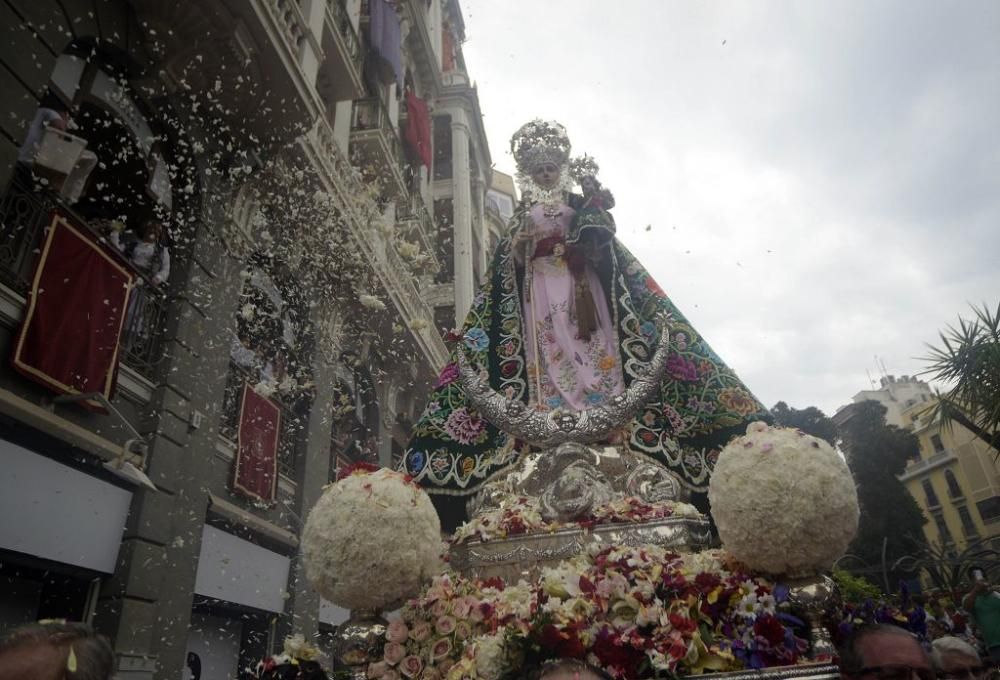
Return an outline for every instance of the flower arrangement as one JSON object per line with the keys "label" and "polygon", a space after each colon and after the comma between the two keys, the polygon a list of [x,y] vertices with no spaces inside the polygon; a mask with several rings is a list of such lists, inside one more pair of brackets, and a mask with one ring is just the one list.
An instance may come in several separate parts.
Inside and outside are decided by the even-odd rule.
{"label": "flower arrangement", "polygon": [[604,668],[615,678],[668,677],[706,671],[722,671],[796,664],[808,645],[794,630],[802,623],[786,611],[786,589],[729,565],[720,550],[684,556],[652,546],[636,548],[596,547],[590,552],[543,571],[539,583],[506,586],[498,579],[479,583],[453,575],[440,575],[426,592],[406,605],[401,618],[390,625],[383,659],[368,668],[368,678],[428,680],[475,678],[498,680],[517,671],[524,663],[559,657],[583,658]]}
{"label": "flower arrangement", "polygon": [[588,529],[605,524],[645,522],[672,517],[701,518],[701,514],[693,505],[674,501],[646,502],[634,497],[614,499],[596,508],[588,515],[578,520],[566,522],[548,521],[542,516],[539,498],[523,496],[509,496],[503,500],[498,508],[481,513],[458,528],[452,538],[453,545],[473,540],[484,541],[494,540],[516,535],[549,532],[576,527]]}
{"label": "flower arrangement", "polygon": [[303,533],[303,554],[306,574],[315,589],[330,601],[348,609],[379,608],[390,602],[411,596],[443,566],[439,518],[429,498],[408,476],[383,468],[372,471],[367,465],[348,468],[336,483],[328,486],[308,516]]}
{"label": "flower arrangement", "polygon": [[828,569],[845,550],[857,531],[859,510],[854,482],[846,463],[828,443],[794,429],[770,427],[759,421],[748,426],[746,435],[731,442],[720,453],[709,487],[709,499],[723,545],[736,558],[752,569],[774,574],[812,574]]}

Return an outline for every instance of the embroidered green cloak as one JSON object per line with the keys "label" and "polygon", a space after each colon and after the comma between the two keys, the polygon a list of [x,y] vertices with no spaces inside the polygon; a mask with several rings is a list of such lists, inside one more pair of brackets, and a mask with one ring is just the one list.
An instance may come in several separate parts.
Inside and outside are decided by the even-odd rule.
{"label": "embroidered green cloak", "polygon": [[[637,377],[639,368],[650,360],[658,340],[654,321],[658,313],[666,311],[672,346],[668,361],[667,377],[654,401],[649,402],[626,427],[627,445],[636,454],[644,455],[669,468],[690,491],[706,492],[712,468],[720,450],[733,436],[744,433],[747,422],[768,417],[767,411],[683,316],[640,263],[616,238],[610,238],[597,268],[614,321],[625,385]],[[514,260],[510,236],[497,245],[486,282],[475,297],[451,361],[443,369],[402,460],[401,467],[433,495],[440,509],[442,496],[466,496],[478,490],[483,483],[514,466],[528,447],[486,421],[468,404],[459,386],[455,352],[465,351],[472,364],[487,369],[491,387],[511,398],[527,403],[529,394],[520,288],[523,272]],[[515,216],[515,234],[523,212]],[[571,205],[580,199],[571,195]]]}

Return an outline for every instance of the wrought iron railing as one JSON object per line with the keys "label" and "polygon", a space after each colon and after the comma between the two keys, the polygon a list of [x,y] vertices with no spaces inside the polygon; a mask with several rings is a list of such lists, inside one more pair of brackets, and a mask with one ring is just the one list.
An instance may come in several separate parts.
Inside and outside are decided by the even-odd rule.
{"label": "wrought iron railing", "polygon": [[[235,363],[231,361],[223,397],[220,427],[220,434],[236,444],[239,423],[243,390],[244,385],[249,383],[252,387],[260,382],[259,371]],[[272,402],[278,405],[281,411],[280,429],[278,439],[278,469],[280,474],[294,480],[297,468],[300,437],[306,425],[304,416],[297,415],[292,409],[288,407],[277,394],[269,397]]]}
{"label": "wrought iron railing", "polygon": [[345,0],[327,0],[327,10],[329,19],[343,40],[349,57],[357,69],[360,65],[362,55],[361,42],[350,20],[345,5]]}
{"label": "wrought iron railing", "polygon": [[[73,219],[76,224],[90,230],[98,241],[106,243],[102,235],[92,228],[91,224],[77,215],[52,192],[35,187],[29,178],[17,174],[0,201],[0,282],[25,297],[30,289],[38,253],[40,252],[53,211],[57,210]],[[150,380],[155,380],[157,368],[163,357],[162,341],[168,301],[168,295],[136,269],[129,267],[139,283],[133,290],[121,338],[122,346],[122,362]]]}

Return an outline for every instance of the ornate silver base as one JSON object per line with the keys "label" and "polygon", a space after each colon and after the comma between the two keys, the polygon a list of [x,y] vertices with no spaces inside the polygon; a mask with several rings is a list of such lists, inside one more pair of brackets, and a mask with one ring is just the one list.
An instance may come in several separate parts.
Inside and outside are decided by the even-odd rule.
{"label": "ornate silver base", "polygon": [[521,535],[485,542],[474,541],[451,547],[451,565],[466,577],[484,579],[498,576],[510,584],[522,579],[531,580],[539,576],[542,568],[554,565],[581,553],[591,543],[634,546],[651,544],[686,552],[695,552],[708,547],[711,540],[709,522],[704,519],[682,518],[669,518],[645,523],[613,524],[597,526],[590,530],[581,528],[565,529],[550,533]]}
{"label": "ornate silver base", "polygon": [[333,668],[338,674],[345,673],[354,680],[362,680],[366,679],[368,664],[381,659],[385,642],[385,636],[388,624],[377,609],[357,609],[351,611],[350,618],[338,628],[333,645]]}

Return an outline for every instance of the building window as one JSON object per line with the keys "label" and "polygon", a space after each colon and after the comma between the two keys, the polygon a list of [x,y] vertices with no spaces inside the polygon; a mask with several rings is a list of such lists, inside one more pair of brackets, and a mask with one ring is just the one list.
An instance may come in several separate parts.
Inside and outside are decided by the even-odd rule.
{"label": "building window", "polygon": [[965,496],[957,481],[957,479],[951,470],[945,470],[945,477],[948,489],[948,496],[953,499]]}
{"label": "building window", "polygon": [[982,519],[986,524],[1000,520],[1000,496],[995,496],[977,503],[977,508]]}
{"label": "building window", "polygon": [[940,503],[935,491],[929,479],[922,480],[922,485],[926,498],[927,507],[938,507]]}
{"label": "building window", "polygon": [[952,543],[953,541],[950,531],[943,517],[940,513],[933,513],[932,516],[935,522],[940,538],[942,544],[946,545]]}
{"label": "building window", "polygon": [[963,529],[963,534],[968,537],[978,536],[977,530],[970,513],[965,506],[958,506],[957,510],[961,520]]}
{"label": "building window", "polygon": [[935,434],[936,435],[931,435],[930,440],[934,450],[936,454],[942,453],[946,450],[939,435]]}

